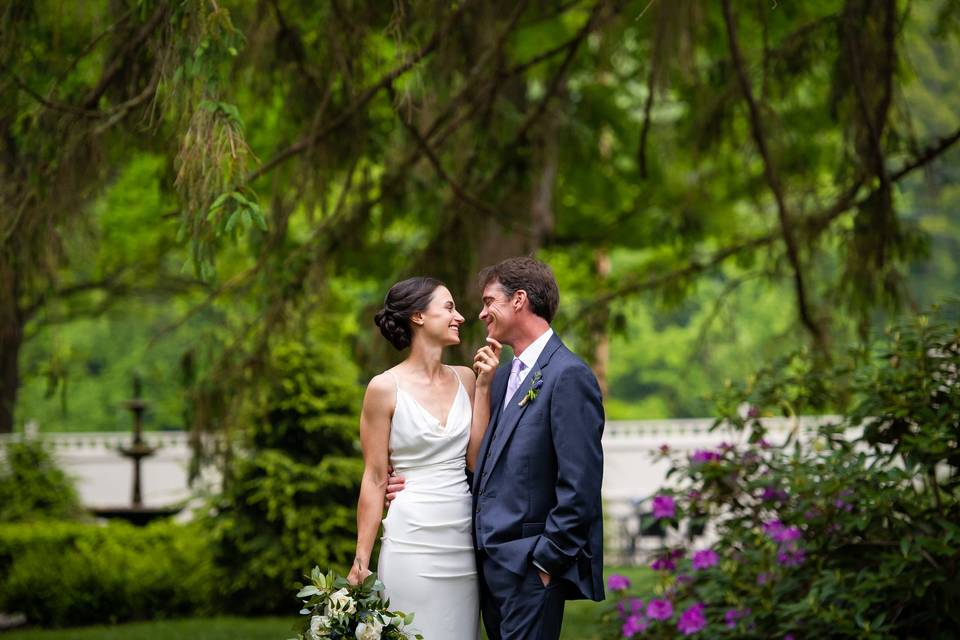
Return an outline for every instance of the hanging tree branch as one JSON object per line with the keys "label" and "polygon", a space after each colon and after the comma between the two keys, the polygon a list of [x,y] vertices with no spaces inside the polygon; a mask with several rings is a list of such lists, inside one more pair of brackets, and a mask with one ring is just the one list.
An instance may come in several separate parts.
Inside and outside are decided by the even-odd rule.
{"label": "hanging tree branch", "polygon": [[723,13],[726,27],[729,50],[743,97],[748,106],[750,130],[756,146],[763,160],[765,178],[775,198],[782,238],[786,247],[787,256],[792,268],[794,285],[798,308],[802,323],[809,330],[818,346],[825,351],[823,331],[811,312],[796,237],[780,179],[768,147],[759,106],[755,99],[737,39],[735,22],[732,13],[730,0],[723,0]]}
{"label": "hanging tree branch", "polygon": [[[708,270],[718,266],[730,258],[742,253],[769,245],[782,239],[782,231],[765,233],[718,250],[703,260],[692,259],[686,266],[666,273],[652,275],[640,280],[634,280],[599,295],[583,305],[582,310],[587,314],[591,308],[600,308],[626,296],[653,289]],[[873,196],[875,189],[860,198],[856,197],[863,185],[863,181],[858,181],[840,195],[834,203],[804,220],[801,225],[801,230],[805,237],[814,238],[826,231],[837,218],[854,208],[860,206]],[[917,170],[926,166],[944,154],[960,141],[960,127],[951,134],[940,139],[899,169],[890,174],[892,183],[898,182]]]}

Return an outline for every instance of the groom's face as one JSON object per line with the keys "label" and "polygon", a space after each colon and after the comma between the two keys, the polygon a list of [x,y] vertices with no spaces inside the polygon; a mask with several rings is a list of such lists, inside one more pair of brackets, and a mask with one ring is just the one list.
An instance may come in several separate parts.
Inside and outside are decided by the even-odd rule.
{"label": "groom's face", "polygon": [[506,295],[501,284],[495,280],[485,286],[482,295],[482,308],[478,318],[487,325],[487,335],[499,341],[509,344],[511,329],[515,314],[511,298]]}

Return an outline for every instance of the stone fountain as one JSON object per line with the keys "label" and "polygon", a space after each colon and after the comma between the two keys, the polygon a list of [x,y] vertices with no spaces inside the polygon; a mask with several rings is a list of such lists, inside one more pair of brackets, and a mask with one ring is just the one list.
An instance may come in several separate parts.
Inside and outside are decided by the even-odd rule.
{"label": "stone fountain", "polygon": [[141,464],[143,460],[155,454],[157,448],[149,445],[143,440],[143,416],[148,404],[142,397],[142,383],[139,376],[135,375],[133,381],[133,397],[122,404],[133,414],[133,440],[130,446],[120,447],[119,453],[133,462],[133,477],[131,505],[127,506],[106,507],[92,509],[96,517],[124,519],[136,525],[144,525],[155,519],[172,516],[181,510],[180,506],[152,507],[144,506],[142,498],[142,485]]}

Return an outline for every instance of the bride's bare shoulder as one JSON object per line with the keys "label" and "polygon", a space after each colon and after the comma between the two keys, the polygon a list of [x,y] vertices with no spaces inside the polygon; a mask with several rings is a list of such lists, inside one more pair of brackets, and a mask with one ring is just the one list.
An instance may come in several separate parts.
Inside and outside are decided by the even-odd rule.
{"label": "bride's bare shoulder", "polygon": [[370,379],[366,389],[365,399],[365,403],[371,402],[380,403],[389,401],[392,404],[397,387],[395,375],[388,371],[384,371]]}

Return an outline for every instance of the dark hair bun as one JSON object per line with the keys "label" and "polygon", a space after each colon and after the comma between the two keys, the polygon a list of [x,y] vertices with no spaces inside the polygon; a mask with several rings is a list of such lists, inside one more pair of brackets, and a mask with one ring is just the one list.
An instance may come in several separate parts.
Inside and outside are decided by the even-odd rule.
{"label": "dark hair bun", "polygon": [[436,289],[444,284],[440,280],[427,277],[415,277],[398,282],[391,287],[385,298],[383,308],[375,314],[374,321],[385,338],[399,351],[412,344],[413,336],[409,318],[415,313],[424,311],[428,306]]}
{"label": "dark hair bun", "polygon": [[402,350],[410,345],[412,336],[409,326],[409,319],[405,319],[394,312],[388,307],[384,307],[374,316],[374,320],[384,337],[398,350]]}

